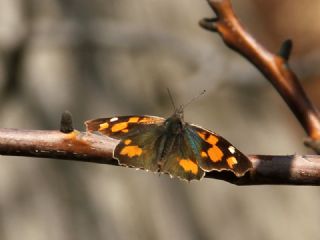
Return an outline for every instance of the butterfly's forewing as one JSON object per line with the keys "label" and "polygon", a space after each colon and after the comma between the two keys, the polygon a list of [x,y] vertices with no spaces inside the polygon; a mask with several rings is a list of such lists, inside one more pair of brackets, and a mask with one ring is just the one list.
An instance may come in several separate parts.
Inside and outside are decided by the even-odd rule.
{"label": "butterfly's forewing", "polygon": [[166,120],[163,118],[151,116],[121,116],[123,117],[103,118],[95,119],[86,121],[85,124],[87,128],[87,131],[92,132],[99,132],[103,134],[113,138],[120,139],[124,137],[129,135],[133,135],[147,131],[154,126],[159,126]]}
{"label": "butterfly's forewing", "polygon": [[200,180],[204,176],[205,172],[198,166],[197,162],[197,158],[195,154],[191,148],[190,148],[189,144],[184,136],[181,134],[176,136],[176,137],[171,150],[162,160],[164,165],[161,167],[161,171],[168,173],[172,176],[178,177],[185,180],[189,181],[195,179]]}
{"label": "butterfly's forewing", "polygon": [[159,117],[147,116],[121,116],[123,117],[103,118],[91,120],[85,122],[88,132],[99,132],[113,138],[120,139],[120,141],[114,150],[113,155],[118,160],[121,165],[153,171],[158,171],[158,167],[156,158],[157,156],[157,140],[162,134],[163,129],[161,127],[165,119]]}
{"label": "butterfly's forewing", "polygon": [[252,166],[251,161],[242,153],[226,140],[220,136],[210,131],[200,127],[194,125],[188,124],[186,136],[190,143],[193,150],[197,155],[198,164],[203,170],[207,171],[218,170],[216,171],[227,170],[232,171],[235,175],[239,176],[243,176]]}

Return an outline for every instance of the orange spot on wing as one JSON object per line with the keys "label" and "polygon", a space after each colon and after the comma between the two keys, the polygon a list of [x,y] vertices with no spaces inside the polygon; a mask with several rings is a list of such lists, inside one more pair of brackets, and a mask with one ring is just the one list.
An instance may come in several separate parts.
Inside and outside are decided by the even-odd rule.
{"label": "orange spot on wing", "polygon": [[211,160],[211,161],[216,162],[221,161],[224,154],[223,153],[217,146],[214,146],[208,149],[208,154]]}
{"label": "orange spot on wing", "polygon": [[125,145],[129,145],[132,141],[131,139],[127,139],[124,141]]}
{"label": "orange spot on wing", "polygon": [[206,140],[205,134],[201,132],[197,132],[200,137],[204,140]]}
{"label": "orange spot on wing", "polygon": [[213,135],[211,133],[207,139],[206,136],[205,132],[197,132],[198,134],[203,140],[212,145],[214,145],[219,141],[218,137],[217,137]]}
{"label": "orange spot on wing", "polygon": [[160,118],[159,119],[155,117],[143,117],[142,119],[137,122],[141,123],[152,124],[162,122],[164,121]]}
{"label": "orange spot on wing", "polygon": [[237,164],[238,162],[236,158],[234,157],[230,157],[227,159],[227,163],[231,169],[233,169],[233,165]]}
{"label": "orange spot on wing", "polygon": [[206,141],[211,144],[214,145],[220,140],[215,136],[214,135],[210,135],[207,139]]}
{"label": "orange spot on wing", "polygon": [[196,163],[195,163],[189,159],[178,159],[179,161],[179,165],[185,170],[183,171],[190,172],[195,175],[198,173],[198,167]]}
{"label": "orange spot on wing", "polygon": [[207,153],[203,151],[201,153],[201,157],[206,158],[208,157]]}
{"label": "orange spot on wing", "polygon": [[129,130],[127,129],[123,129],[122,132],[125,133],[129,132]]}
{"label": "orange spot on wing", "polygon": [[149,123],[150,122],[149,118],[143,117],[145,118],[143,118],[138,122],[141,123]]}
{"label": "orange spot on wing", "polygon": [[127,146],[125,147],[121,150],[120,155],[126,155],[130,158],[137,156],[140,156],[142,153],[142,149],[137,146]]}
{"label": "orange spot on wing", "polygon": [[133,117],[129,118],[129,121],[127,122],[132,123],[137,123],[139,121],[139,117]]}
{"label": "orange spot on wing", "polygon": [[99,130],[97,131],[100,131],[108,128],[109,127],[109,123],[106,122],[99,125]]}
{"label": "orange spot on wing", "polygon": [[111,131],[114,132],[118,132],[123,130],[127,128],[128,126],[128,122],[120,122],[122,123],[118,123],[112,126]]}

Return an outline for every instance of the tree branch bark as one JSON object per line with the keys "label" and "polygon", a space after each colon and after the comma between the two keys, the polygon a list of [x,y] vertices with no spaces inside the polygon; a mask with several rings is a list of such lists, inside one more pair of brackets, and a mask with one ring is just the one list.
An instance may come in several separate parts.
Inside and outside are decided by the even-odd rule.
{"label": "tree branch bark", "polygon": [[[118,161],[112,158],[113,150],[118,141],[104,136],[87,132],[80,132],[75,130],[69,133],[65,133],[58,131],[28,130],[7,129],[0,129],[0,155],[51,158],[105,164],[118,165]],[[257,156],[253,155],[249,157],[253,164],[253,168],[242,177],[238,178],[231,172],[226,171],[220,172],[211,172],[206,174],[206,178],[212,178],[226,181],[233,184],[240,185],[277,184],[298,185],[320,185],[320,156],[301,156],[297,155],[293,156]]]}
{"label": "tree branch bark", "polygon": [[[257,67],[275,87],[287,103],[310,137],[308,144],[320,153],[320,120],[318,111],[308,99],[295,74],[289,67],[288,62],[292,45],[291,41],[284,42],[278,55],[270,53],[255,41],[243,28],[234,14],[229,0],[208,0],[209,4],[218,16],[214,19],[205,19],[200,22],[201,26],[209,30],[219,32],[226,44],[231,48],[235,50],[245,57]],[[118,141],[104,136],[87,132],[80,132],[73,129],[71,114],[66,111],[62,116],[60,131],[21,130],[13,129],[0,129],[0,154],[5,155],[50,158],[107,164],[118,165],[118,161],[112,158],[114,149]],[[219,172],[213,171],[206,174],[206,178],[213,178],[223,180],[236,185],[280,184],[293,185],[320,185],[320,156],[316,155],[308,156],[297,155],[289,156],[250,155],[249,158],[254,166],[242,177],[237,177],[231,172],[225,171]]]}

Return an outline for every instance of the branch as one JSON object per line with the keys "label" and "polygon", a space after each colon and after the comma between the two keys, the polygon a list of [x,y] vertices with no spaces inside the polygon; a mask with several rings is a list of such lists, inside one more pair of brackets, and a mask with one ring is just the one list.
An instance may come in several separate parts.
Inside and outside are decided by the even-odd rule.
{"label": "branch", "polygon": [[292,47],[292,43],[290,39],[283,43],[281,47],[278,55],[269,52],[263,47],[246,31],[237,18],[234,13],[231,5],[230,0],[207,0],[210,6],[216,14],[216,18],[206,19],[200,20],[200,25],[204,28],[211,31],[219,33],[227,46],[239,53],[256,66],[259,71],[267,78],[280,94],[292,111],[309,136],[306,145],[313,148],[316,152],[320,153],[320,114],[307,97],[297,77],[290,67],[288,63]]}
{"label": "branch", "polygon": [[34,157],[53,158],[67,160],[72,160],[90,162],[103,163],[107,164],[118,165],[116,161],[112,159],[113,150],[117,143],[116,140],[100,135],[81,132],[75,130],[69,133],[65,133],[58,131],[32,130],[8,129],[0,129],[0,155],[21,156]]}
{"label": "branch", "polygon": [[[57,131],[27,130],[6,129],[0,129],[0,155],[20,156],[50,158],[107,164],[118,165],[118,161],[112,158],[113,150],[119,141],[104,136],[87,132],[81,132],[74,130],[68,133]],[[253,167],[245,176],[238,178],[230,172],[211,172],[206,174],[206,178],[213,178],[226,181],[233,184],[240,185],[275,184],[304,185],[320,185],[320,157],[316,156],[248,156],[253,163]]]}
{"label": "branch", "polygon": [[[295,75],[288,65],[292,45],[292,41],[287,41],[282,45],[279,55],[271,54],[257,43],[242,27],[233,12],[229,0],[208,0],[209,4],[217,14],[217,19],[203,19],[200,24],[206,29],[219,32],[227,45],[241,54],[254,64],[270,81],[288,104],[310,137],[309,144],[320,152],[320,125],[319,114],[308,99]],[[105,164],[118,165],[118,161],[112,158],[113,150],[119,141],[104,136],[87,132],[80,132],[73,129],[71,113],[65,112],[62,117],[60,131],[21,130],[13,129],[0,129],[0,154],[14,156],[28,156],[99,163]],[[219,172],[214,171],[207,173],[205,177],[223,180],[238,185],[278,184],[297,185],[320,185],[320,156],[303,156],[299,155],[289,156],[274,156],[252,155],[248,157],[254,166],[244,176],[239,178],[227,171]]]}

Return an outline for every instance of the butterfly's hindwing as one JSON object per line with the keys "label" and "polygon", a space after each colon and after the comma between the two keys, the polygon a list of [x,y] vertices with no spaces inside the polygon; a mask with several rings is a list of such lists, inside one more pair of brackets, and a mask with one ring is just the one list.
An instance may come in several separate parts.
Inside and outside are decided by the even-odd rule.
{"label": "butterfly's hindwing", "polygon": [[171,149],[168,149],[168,145],[162,145],[163,141],[168,144],[170,140],[166,139],[166,133],[164,129],[158,126],[141,133],[125,137],[121,139],[120,143],[116,147],[114,151],[114,157],[118,160],[121,165],[149,170],[155,172],[161,172],[170,174],[172,176],[178,177],[185,180],[200,179],[204,176],[204,171],[198,166],[195,155],[186,142],[182,135],[179,135],[175,138],[170,138],[173,140]]}
{"label": "butterfly's hindwing", "polygon": [[190,147],[189,144],[184,137],[185,136],[181,134],[176,136],[171,151],[166,154],[162,160],[163,164],[161,168],[161,171],[168,173],[172,176],[178,177],[185,180],[189,181],[195,179],[199,180],[203,177],[205,173],[199,166],[197,162],[197,157],[194,152]]}
{"label": "butterfly's hindwing", "polygon": [[226,140],[220,136],[210,131],[200,127],[194,125],[188,124],[186,136],[190,143],[193,150],[196,151],[198,163],[201,168],[206,171],[218,170],[219,171],[224,170],[228,170],[233,172],[238,176],[243,176],[251,167],[252,169],[252,164],[248,158],[236,148]]}
{"label": "butterfly's hindwing", "polygon": [[142,133],[135,134],[133,135],[129,135],[121,139],[120,143],[116,147],[113,154],[114,158],[118,159],[118,160],[121,165],[149,170],[154,172],[158,171],[157,159],[158,151],[157,153],[158,147],[158,140],[161,136],[162,132],[161,128],[157,127],[156,125],[149,126],[149,130]]}

